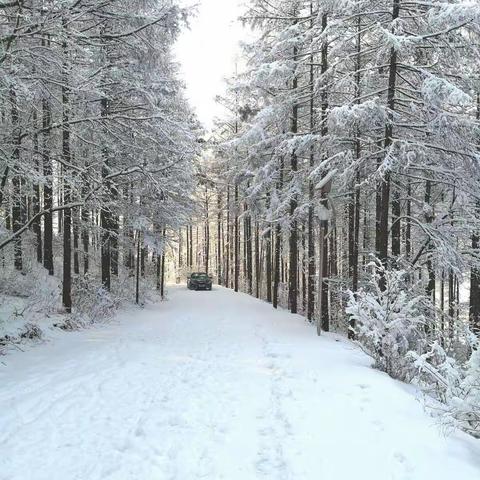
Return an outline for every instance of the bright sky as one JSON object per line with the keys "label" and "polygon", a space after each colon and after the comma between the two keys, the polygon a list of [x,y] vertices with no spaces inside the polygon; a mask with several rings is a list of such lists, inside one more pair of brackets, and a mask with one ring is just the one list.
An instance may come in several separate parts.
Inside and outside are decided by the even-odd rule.
{"label": "bright sky", "polygon": [[243,10],[242,5],[246,0],[184,0],[189,5],[199,2],[198,15],[190,19],[190,29],[183,32],[175,48],[177,59],[182,64],[182,71],[187,87],[187,94],[201,122],[208,128],[212,127],[213,118],[223,115],[223,108],[215,103],[214,97],[225,92],[224,79],[232,75],[235,69],[235,57],[240,53],[239,41],[246,36],[246,32],[237,20]]}

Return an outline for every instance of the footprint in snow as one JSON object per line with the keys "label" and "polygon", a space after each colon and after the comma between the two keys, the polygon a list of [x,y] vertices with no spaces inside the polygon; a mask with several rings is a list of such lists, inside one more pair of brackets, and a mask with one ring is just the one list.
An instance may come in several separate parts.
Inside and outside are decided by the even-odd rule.
{"label": "footprint in snow", "polygon": [[381,432],[385,431],[385,427],[384,423],[380,420],[374,420],[371,422],[373,426],[374,426],[377,431]]}
{"label": "footprint in snow", "polygon": [[371,387],[367,384],[357,384],[356,386],[363,390],[366,390],[370,388]]}
{"label": "footprint in snow", "polygon": [[414,471],[413,467],[409,464],[407,457],[402,453],[397,451],[393,453],[393,460],[394,466],[392,480],[410,480]]}
{"label": "footprint in snow", "polygon": [[275,358],[283,359],[287,359],[291,358],[291,354],[272,352],[268,352],[266,357]]}

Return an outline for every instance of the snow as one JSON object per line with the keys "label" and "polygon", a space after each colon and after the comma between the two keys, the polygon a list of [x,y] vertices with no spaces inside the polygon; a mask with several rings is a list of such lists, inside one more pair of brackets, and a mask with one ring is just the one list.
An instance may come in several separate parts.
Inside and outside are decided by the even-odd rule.
{"label": "snow", "polygon": [[276,480],[403,480],[448,479],[477,480],[480,476],[480,442],[457,431],[446,437],[423,408],[416,390],[370,368],[370,360],[351,343],[333,334],[318,338],[301,317],[275,310],[264,302],[217,287],[211,292],[192,292],[183,287],[172,287],[168,302],[122,313],[113,323],[78,332],[62,333],[48,343],[5,356],[0,366],[0,480],[192,480],[196,479],[225,480],[271,479]]}

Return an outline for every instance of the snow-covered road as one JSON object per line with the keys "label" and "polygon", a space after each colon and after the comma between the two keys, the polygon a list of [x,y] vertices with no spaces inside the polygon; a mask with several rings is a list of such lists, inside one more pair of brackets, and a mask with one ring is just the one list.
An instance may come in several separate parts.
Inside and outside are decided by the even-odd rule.
{"label": "snow-covered road", "polygon": [[55,341],[4,357],[0,370],[0,480],[254,480],[401,480],[478,480],[480,476],[480,442],[457,433],[445,438],[416,398],[413,389],[369,368],[369,360],[351,344],[334,336],[317,337],[301,317],[273,310],[271,306],[242,294],[215,287],[213,292],[195,292],[173,287],[168,302],[122,315],[115,323],[85,331],[60,335]]}

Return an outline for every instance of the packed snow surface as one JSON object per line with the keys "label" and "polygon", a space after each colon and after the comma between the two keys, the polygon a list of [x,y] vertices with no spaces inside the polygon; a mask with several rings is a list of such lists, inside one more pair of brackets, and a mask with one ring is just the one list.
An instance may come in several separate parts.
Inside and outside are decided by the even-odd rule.
{"label": "packed snow surface", "polygon": [[319,338],[300,316],[274,310],[266,303],[217,287],[211,292],[195,292],[179,286],[170,290],[170,301],[121,315],[115,323],[85,331],[61,334],[54,341],[3,357],[0,367],[0,480],[248,480],[253,479],[294,480],[453,480],[478,480],[480,476],[480,442],[456,431],[446,437],[424,409],[416,391],[370,368],[370,360],[351,343],[331,334]]}

